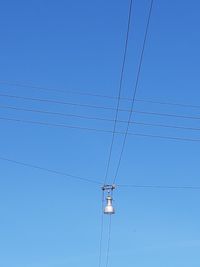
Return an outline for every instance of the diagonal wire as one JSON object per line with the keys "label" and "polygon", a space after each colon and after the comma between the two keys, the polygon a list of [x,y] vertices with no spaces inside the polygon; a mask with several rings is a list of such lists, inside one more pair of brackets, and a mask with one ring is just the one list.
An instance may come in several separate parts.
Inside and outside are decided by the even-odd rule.
{"label": "diagonal wire", "polygon": [[5,161],[19,165],[26,167],[28,167],[44,171],[51,173],[53,173],[59,175],[66,176],[77,180],[86,182],[96,184],[101,184],[100,182],[93,180],[89,178],[86,178],[78,176],[63,172],[47,168],[36,165],[31,164],[11,159],[10,159],[0,156],[0,160]]}
{"label": "diagonal wire", "polygon": [[117,105],[114,124],[113,130],[111,143],[109,151],[108,161],[107,164],[105,177],[104,182],[105,185],[107,180],[108,176],[108,173],[110,165],[111,157],[112,157],[112,153],[114,142],[115,135],[117,123],[118,116],[119,110],[120,101],[122,89],[123,80],[124,76],[125,62],[126,64],[127,51],[129,38],[130,28],[131,19],[132,11],[133,0],[131,0],[130,3],[129,7],[128,20],[126,35],[126,37],[124,51],[122,64],[120,78],[119,85],[119,89],[117,101]]}
{"label": "diagonal wire", "polygon": [[142,48],[139,64],[136,81],[135,83],[133,95],[131,107],[131,110],[129,114],[128,125],[127,123],[126,132],[124,138],[120,155],[116,171],[115,176],[113,182],[114,183],[115,183],[119,170],[119,168],[121,163],[122,157],[124,150],[128,133],[130,123],[132,114],[135,101],[136,95],[138,88],[139,81],[141,70],[142,65],[143,61],[144,54],[147,38],[149,27],[152,11],[154,0],[151,0],[148,16],[145,32]]}
{"label": "diagonal wire", "polygon": [[[194,186],[190,185],[186,186],[182,186],[164,185],[148,185],[130,184],[117,184],[117,187],[126,188],[136,188],[155,189],[161,190],[164,189],[174,189],[176,190],[180,189],[187,190],[200,190],[200,186]],[[77,177],[77,176],[61,172],[62,171],[57,171],[50,169],[48,169],[43,167],[30,164],[29,164],[11,159],[10,159],[0,156],[0,160],[7,161],[11,163],[17,164],[25,167],[34,168],[44,171],[46,171],[59,175],[70,176],[70,177],[79,179],[81,178],[81,180],[94,183],[100,185],[100,183],[96,181],[86,178],[82,177]],[[104,200],[104,196],[102,193],[102,210],[103,208]],[[102,221],[103,219],[103,212],[102,214]],[[101,230],[102,232],[103,235],[103,230]],[[102,242],[103,241],[99,242],[102,243]],[[102,226],[103,228],[103,223]]]}

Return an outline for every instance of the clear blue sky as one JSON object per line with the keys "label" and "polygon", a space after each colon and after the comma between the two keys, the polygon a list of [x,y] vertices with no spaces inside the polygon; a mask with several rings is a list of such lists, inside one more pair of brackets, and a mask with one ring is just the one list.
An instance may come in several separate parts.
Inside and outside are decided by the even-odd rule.
{"label": "clear blue sky", "polygon": [[[90,1],[58,1],[46,0],[24,1],[5,0],[1,2],[0,17],[0,59],[0,80],[17,81],[27,84],[74,91],[91,92],[96,94],[117,95],[127,19],[128,1]],[[0,183],[0,266],[5,267],[93,267],[98,265],[101,207],[101,191],[99,187],[75,180],[3,161],[0,161],[1,176]],[[118,188],[114,193],[116,214],[113,218],[109,266],[144,267],[199,267],[200,231],[199,190],[165,190],[133,188]],[[199,1],[155,1],[139,85],[137,98],[186,103],[200,105],[199,78],[200,56],[199,52],[200,42],[199,29],[200,21],[199,12],[200,6]],[[42,126],[0,120],[0,156],[93,179],[103,182],[112,134]],[[199,176],[199,143],[128,136],[117,183],[145,185],[200,185]],[[131,28],[127,62],[123,86],[123,96],[131,98],[149,4],[149,0],[136,0]],[[111,100],[45,91],[1,84],[0,92],[15,95],[108,106],[115,106],[116,102]],[[40,121],[103,129],[112,129],[112,123],[38,114],[0,108],[0,117]],[[110,118],[114,118],[113,112],[29,101],[0,97],[1,105],[48,110],[52,111]],[[198,131],[185,131],[134,125],[130,127],[131,132],[193,138],[198,138]],[[137,102],[134,108],[147,111],[173,113],[198,116],[200,109],[166,106]],[[135,120],[146,122],[153,122],[191,127],[198,127],[198,121],[139,115],[135,115]],[[122,138],[116,138],[108,181],[112,181],[121,147]],[[108,220],[106,216],[103,243],[103,252],[106,248]],[[130,103],[122,100],[121,107],[128,108]],[[120,119],[127,119],[127,114],[120,113]],[[105,257],[103,253],[103,266],[105,266]],[[119,129],[123,129],[124,125],[118,125]]]}

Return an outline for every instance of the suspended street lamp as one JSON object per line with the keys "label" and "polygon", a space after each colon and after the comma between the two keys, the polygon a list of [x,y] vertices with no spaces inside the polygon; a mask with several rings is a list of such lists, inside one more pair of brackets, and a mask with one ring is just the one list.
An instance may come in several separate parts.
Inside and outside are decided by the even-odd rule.
{"label": "suspended street lamp", "polygon": [[106,205],[104,209],[104,214],[111,215],[115,213],[115,210],[113,206],[112,205],[113,198],[112,197],[112,192],[115,188],[115,185],[104,185],[102,188],[102,190],[107,192],[106,201]]}

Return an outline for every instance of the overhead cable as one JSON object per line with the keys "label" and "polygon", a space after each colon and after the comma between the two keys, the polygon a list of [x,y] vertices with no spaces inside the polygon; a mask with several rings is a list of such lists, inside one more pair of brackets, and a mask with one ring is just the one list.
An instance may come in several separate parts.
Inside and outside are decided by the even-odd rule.
{"label": "overhead cable", "polygon": [[57,92],[67,94],[71,94],[87,96],[97,97],[104,98],[113,99],[117,99],[117,97],[113,96],[98,94],[93,93],[89,92],[81,91],[71,90],[65,89],[67,90],[62,89],[58,89],[46,87],[33,85],[27,84],[20,82],[15,82],[0,80],[0,84],[6,85],[19,87],[26,88],[42,90],[52,92]]}
{"label": "overhead cable", "polygon": [[[101,183],[85,177],[81,177],[70,174],[63,172],[35,165],[22,162],[17,160],[9,159],[10,158],[0,156],[0,160],[15,164],[20,165],[24,167],[32,168],[48,172],[58,175],[70,177],[74,179],[76,179],[92,183],[94,183],[99,186]],[[137,188],[156,189],[175,189],[194,190],[200,190],[200,186],[180,186],[162,185],[147,185],[129,184],[117,184],[117,187],[132,188]],[[102,208],[103,206],[103,196],[102,198]]]}
{"label": "overhead cable", "polygon": [[[92,96],[102,98],[106,98],[116,100],[117,98],[116,96],[97,94],[96,94],[89,92],[81,91],[58,89],[45,87],[32,85],[29,85],[22,82],[15,82],[0,80],[0,84],[4,84],[6,85],[19,87],[26,88],[36,89],[48,91],[53,92],[59,92],[61,93],[81,95]],[[180,103],[168,101],[163,101],[147,99],[137,98],[134,100],[137,102],[142,102],[155,104],[166,105],[178,106],[182,107],[195,108],[200,108],[200,105],[195,105],[184,103]],[[132,98],[126,97],[122,97],[119,99],[123,100],[132,101]]]}
{"label": "overhead cable", "polygon": [[146,99],[141,99],[137,98],[136,101],[139,102],[149,103],[156,104],[164,105],[177,106],[181,107],[194,108],[198,108],[199,110],[200,106],[200,105],[195,105],[183,103],[180,103],[168,101],[161,101]]}
{"label": "overhead cable", "polygon": [[[19,96],[14,95],[0,94],[0,97],[4,97],[20,99],[25,100],[35,101],[42,102],[53,103],[67,105],[84,107],[89,108],[99,109],[110,110],[116,111],[116,108],[113,107],[99,106],[87,104],[82,104],[69,102],[65,102],[54,100],[44,99],[38,98],[34,98]],[[175,114],[166,113],[158,112],[143,111],[141,110],[132,109],[132,112],[133,113],[146,115],[170,117],[186,119],[189,119],[200,120],[200,117],[198,116],[191,116]],[[131,110],[131,109],[121,109],[121,108],[117,110],[119,111],[130,112]],[[62,113],[58,113],[56,114],[66,116]],[[103,120],[100,118],[94,118],[96,119]],[[50,113],[54,114],[57,112],[52,112]],[[14,109],[20,109],[18,108],[14,107],[16,108]],[[2,107],[4,106],[2,105],[1,105]],[[28,109],[25,110],[28,111]],[[32,111],[34,110],[29,110]],[[44,110],[43,113],[45,112]],[[48,112],[47,110],[46,113]]]}
{"label": "overhead cable", "polygon": [[[90,96],[101,98],[104,98],[116,100],[118,98],[115,96],[98,94],[96,94],[89,92],[82,91],[70,90],[66,89],[66,90],[45,87],[32,85],[29,85],[22,82],[15,82],[0,80],[0,84],[25,88],[36,89],[48,91],[53,92],[60,92],[60,93],[81,95]],[[195,105],[184,103],[180,103],[168,101],[163,101],[147,99],[137,98],[134,100],[138,102],[143,102],[155,104],[168,105],[184,107],[199,108],[200,108],[200,105]],[[121,97],[121,101],[122,100],[132,101],[132,98],[126,97]]]}
{"label": "overhead cable", "polygon": [[[35,109],[23,108],[14,106],[0,105],[0,108],[13,110],[29,112],[38,113],[48,115],[54,115],[66,117],[72,117],[80,119],[95,120],[109,122],[114,122],[114,120],[112,119],[100,117],[94,117],[83,115],[81,115],[70,113],[52,112],[54,111]],[[160,127],[176,129],[184,130],[188,130],[199,131],[200,129],[200,128],[192,127],[181,126],[165,124],[157,123],[145,122],[139,121],[133,120],[135,121],[130,121],[131,124],[142,125],[147,126]],[[173,116],[190,119],[200,120],[200,117],[190,116],[181,116],[173,114],[162,114],[167,116],[169,115],[175,117]],[[126,123],[129,121],[125,120],[119,120],[118,118],[117,122],[120,123]],[[141,112],[143,111],[139,111],[137,112]]]}
{"label": "overhead cable", "polygon": [[180,118],[185,119],[189,119],[200,120],[200,117],[196,116],[188,116],[176,114],[165,113],[155,112],[142,111],[138,110],[133,110],[134,113],[148,115],[162,116],[167,117]]}
{"label": "overhead cable", "polygon": [[[14,98],[15,99],[27,100],[41,102],[51,103],[65,105],[72,106],[76,106],[88,108],[102,109],[107,110],[116,110],[115,108],[102,106],[86,104],[75,103],[71,102],[66,102],[57,100],[47,99],[39,98],[27,97],[15,95],[5,94],[0,93],[0,97]],[[123,111],[127,111],[125,110],[120,110]]]}
{"label": "overhead cable", "polygon": [[6,161],[12,163],[26,167],[28,167],[44,171],[52,173],[58,175],[64,176],[81,181],[90,183],[100,185],[101,183],[97,181],[93,180],[89,178],[86,178],[78,176],[63,172],[47,168],[43,167],[33,164],[26,163],[19,161],[10,159],[0,156],[0,160]]}
{"label": "overhead cable", "polygon": [[142,46],[142,49],[140,57],[138,69],[133,94],[131,106],[131,110],[129,114],[129,117],[127,125],[125,134],[119,159],[117,166],[116,172],[113,180],[113,184],[115,183],[118,173],[122,158],[122,157],[124,150],[128,133],[130,123],[133,111],[136,95],[137,94],[139,81],[143,59],[145,49],[147,38],[149,27],[152,11],[154,0],[151,0],[148,16],[145,32],[144,38]]}
{"label": "overhead cable", "polygon": [[200,190],[200,186],[177,186],[161,185],[145,185],[129,184],[117,184],[117,187],[134,188],[138,188],[151,189],[151,188],[154,189],[182,189],[186,190],[190,189],[195,190]]}
{"label": "overhead cable", "polygon": [[[46,122],[39,121],[25,120],[9,118],[4,117],[0,117],[0,120],[3,120],[12,122],[30,124],[44,126],[56,127],[63,128],[69,128],[73,129],[90,131],[97,132],[108,133],[112,133],[112,130],[108,130],[93,128],[82,127],[69,125],[63,124],[57,124]],[[136,133],[128,132],[127,135],[134,136],[147,137],[159,139],[164,139],[169,140],[180,141],[199,142],[200,142],[200,139],[189,138],[173,136],[169,136],[157,135],[141,133]],[[116,134],[124,135],[126,132],[120,131],[116,131]]]}
{"label": "overhead cable", "polygon": [[113,130],[112,134],[112,138],[109,150],[108,160],[107,163],[105,176],[104,180],[104,184],[106,184],[108,176],[108,173],[110,165],[112,154],[114,142],[115,135],[117,123],[118,121],[118,117],[120,101],[122,89],[122,87],[124,76],[124,72],[126,61],[128,45],[130,29],[131,18],[132,12],[132,0],[130,2],[128,15],[128,19],[126,35],[124,49],[123,58],[122,63],[120,76],[119,83],[118,95],[117,100],[117,104],[115,116]]}

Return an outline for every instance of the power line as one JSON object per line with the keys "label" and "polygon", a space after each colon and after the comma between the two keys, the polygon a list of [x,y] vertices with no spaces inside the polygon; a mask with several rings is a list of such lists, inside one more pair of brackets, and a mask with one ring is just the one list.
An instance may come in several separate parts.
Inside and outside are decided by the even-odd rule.
{"label": "power line", "polygon": [[[34,121],[17,119],[1,117],[0,116],[0,120],[3,120],[13,122],[29,124],[44,126],[56,127],[65,128],[69,128],[74,129],[91,131],[96,132],[108,133],[112,133],[112,130],[108,130],[92,128],[83,127],[67,125],[65,124],[57,124],[45,122],[38,121]],[[154,135],[149,134],[137,133],[128,132],[127,135],[134,136],[146,137],[150,137],[156,139],[163,139],[177,141],[183,141],[196,142],[200,142],[200,139],[188,138],[176,137],[172,136]],[[124,135],[126,132],[124,132],[116,131],[116,134]]]}
{"label": "power line", "polygon": [[200,186],[176,186],[160,185],[143,185],[127,184],[119,184],[116,186],[120,187],[133,188],[139,188],[152,189],[150,188],[155,189],[182,189],[186,190],[190,189],[195,190],[200,190]]}
{"label": "power line", "polygon": [[174,129],[185,130],[200,131],[200,128],[192,127],[179,126],[164,124],[152,123],[148,123],[135,121],[131,121],[131,123],[133,123],[137,125],[150,126],[156,127],[160,127]]}
{"label": "power line", "polygon": [[96,132],[113,133],[112,132],[111,130],[107,130],[92,128],[82,127],[69,125],[63,124],[58,124],[46,122],[40,121],[25,120],[17,119],[10,118],[0,117],[0,120],[12,121],[13,122],[24,123],[36,125],[45,126],[57,127],[66,128],[76,129],[80,130],[84,130]]}
{"label": "power line", "polygon": [[124,150],[127,137],[130,123],[133,110],[134,105],[137,92],[138,88],[139,81],[143,59],[145,49],[147,38],[149,27],[152,11],[154,1],[152,0],[151,1],[147,22],[145,32],[140,58],[137,75],[136,78],[132,100],[131,106],[131,110],[129,114],[129,117],[127,126],[121,151],[115,175],[113,182],[113,184],[115,183],[118,173],[122,158],[123,152]]}
{"label": "power line", "polygon": [[162,116],[167,117],[172,117],[176,118],[189,119],[200,120],[200,117],[194,116],[189,116],[174,114],[167,113],[153,112],[143,111],[137,110],[133,110],[134,113],[148,115]]}
{"label": "power line", "polygon": [[[74,179],[75,179],[91,183],[99,185],[102,183],[96,181],[89,178],[85,178],[83,177],[77,176],[63,172],[46,168],[39,166],[22,162],[20,161],[15,160],[0,156],[0,160],[5,161],[26,167],[32,168],[48,172],[58,175],[70,177]],[[194,190],[200,190],[200,186],[179,186],[161,185],[142,185],[124,184],[117,184],[118,187],[131,188],[137,188],[156,189],[175,189]]]}
{"label": "power line", "polygon": [[29,85],[25,84],[21,82],[13,82],[0,80],[0,84],[25,88],[36,89],[46,91],[53,92],[57,92],[67,94],[71,94],[87,96],[97,97],[104,98],[113,99],[117,99],[117,97],[113,96],[99,94],[95,94],[90,92],[70,90],[58,89],[46,87],[41,86]]}
{"label": "power line", "polygon": [[[81,104],[69,102],[65,102],[53,100],[37,98],[33,98],[20,96],[3,94],[0,94],[1,97],[5,97],[18,99],[35,101],[42,102],[53,103],[67,105],[77,106],[91,108],[98,109],[111,110],[116,111],[116,108],[112,107],[99,106],[86,104]],[[200,120],[200,117],[196,116],[189,116],[174,114],[157,112],[153,112],[137,110],[132,109],[132,112],[133,113],[147,115],[153,115],[157,116],[172,117],[176,118],[189,119]],[[118,111],[130,112],[131,110],[131,109],[118,109]],[[57,115],[60,115],[65,116],[65,114],[63,113],[57,113]],[[100,118],[94,118],[98,120],[103,120]],[[56,115],[55,113],[51,112],[51,113]]]}
{"label": "power line", "polygon": [[168,101],[170,102],[166,101],[167,102],[163,101],[159,101],[147,99],[141,99],[137,98],[136,101],[139,102],[150,103],[155,104],[166,105],[177,106],[181,107],[194,108],[200,108],[200,105],[196,105],[181,103],[172,102]]}
{"label": "power line", "polygon": [[84,119],[95,120],[106,121],[110,122],[114,122],[114,120],[112,119],[107,118],[93,117],[83,115],[79,115],[70,113],[67,113],[55,112],[47,110],[33,109],[21,108],[14,106],[10,106],[0,105],[0,108],[15,110],[28,112],[39,113],[49,115],[54,115],[66,117],[72,117]]}
{"label": "power line", "polygon": [[[110,122],[114,122],[114,120],[113,119],[97,117],[92,117],[83,115],[79,115],[70,113],[66,113],[56,112],[46,110],[34,109],[21,108],[14,106],[10,106],[0,105],[0,108],[21,111],[37,113],[48,115],[54,115],[66,117],[73,117],[81,119],[96,120]],[[137,121],[130,121],[130,124],[142,125],[147,126],[160,127],[176,129],[184,130],[188,130],[199,131],[200,129],[200,128],[193,127],[189,127],[172,125],[156,123],[152,123]],[[162,115],[179,117],[189,119],[193,119],[200,120],[200,117],[176,115],[174,114],[162,114]],[[118,123],[126,123],[129,121],[125,120],[117,120]],[[143,111],[139,111],[137,112],[142,112],[143,114]],[[145,114],[147,113],[145,112],[144,112]],[[148,114],[150,113],[149,111]]]}
{"label": "power line", "polygon": [[[91,96],[100,98],[104,98],[116,100],[117,98],[116,96],[97,94],[96,94],[89,92],[82,91],[66,90],[45,87],[32,85],[25,84],[22,82],[15,82],[0,80],[0,84],[4,84],[6,85],[20,87],[25,88],[36,89],[53,92],[58,92],[68,94],[73,94],[80,95]],[[155,104],[168,105],[184,107],[199,108],[200,108],[200,105],[195,105],[183,103],[179,103],[168,101],[159,101],[147,99],[144,99],[136,98],[135,101],[140,102],[150,103]],[[132,101],[132,98],[126,97],[122,97],[119,99],[123,100]]]}
{"label": "power line", "polygon": [[[32,85],[28,85],[21,82],[13,82],[0,80],[0,84],[4,84],[6,85],[19,87],[26,88],[36,89],[48,91],[53,92],[60,92],[60,93],[81,95],[90,96],[101,98],[104,98],[116,100],[117,98],[116,96],[97,94],[91,93],[91,92],[68,90],[57,89],[39,86]],[[190,104],[173,102],[169,101],[159,101],[148,99],[144,99],[136,98],[135,101],[138,102],[150,103],[154,104],[167,105],[178,106],[183,107],[200,108],[200,105],[194,105]],[[126,97],[122,97],[119,99],[123,100],[132,101],[132,98]]]}
{"label": "power line", "polygon": [[[88,108],[92,108],[108,110],[116,110],[115,108],[109,107],[101,106],[86,104],[82,104],[70,102],[66,102],[62,101],[48,99],[38,98],[34,98],[21,96],[6,94],[2,94],[1,92],[0,96],[3,97],[19,99],[25,100],[29,100],[33,101],[42,102],[58,104],[74,106],[84,107]],[[122,109],[119,111],[128,111],[126,110],[122,110]]]}
{"label": "power line", "polygon": [[136,133],[127,133],[128,135],[137,136],[144,137],[148,137],[156,139],[163,139],[177,141],[183,141],[196,142],[200,142],[200,139],[186,138],[177,137],[171,136],[155,135],[150,134]]}
{"label": "power line", "polygon": [[78,176],[63,172],[47,168],[42,167],[40,166],[27,163],[10,159],[0,156],[0,160],[1,160],[16,164],[26,167],[28,167],[44,171],[59,175],[66,176],[77,180],[100,185],[101,183],[97,181],[95,181],[89,178],[86,178]]}
{"label": "power line", "polygon": [[119,110],[120,101],[122,89],[122,85],[124,77],[124,71],[126,62],[128,43],[129,39],[130,27],[132,11],[132,0],[130,2],[128,16],[128,21],[126,35],[124,51],[122,63],[120,76],[119,85],[118,96],[117,101],[117,105],[115,117],[113,130],[111,143],[110,146],[108,159],[105,176],[104,181],[104,183],[105,185],[107,180],[109,168],[112,155],[113,148],[115,135],[117,123]]}

